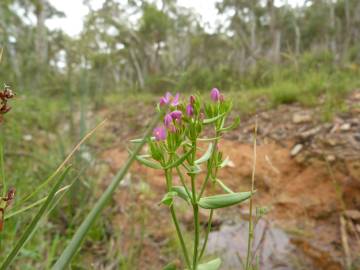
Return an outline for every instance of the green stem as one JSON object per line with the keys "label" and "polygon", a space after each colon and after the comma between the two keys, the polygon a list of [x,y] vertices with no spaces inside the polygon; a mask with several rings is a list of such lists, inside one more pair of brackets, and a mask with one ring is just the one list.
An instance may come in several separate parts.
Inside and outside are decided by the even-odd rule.
{"label": "green stem", "polygon": [[[178,238],[179,238],[180,243],[183,253],[187,266],[190,270],[191,268],[191,263],[189,257],[180,227],[178,221],[175,210],[173,204],[170,206],[170,210],[173,222],[175,226]],[[169,170],[165,170],[165,175],[167,186],[168,191],[170,191],[172,186],[172,171],[171,169]],[[173,158],[173,154],[170,154],[169,158],[169,162],[171,163]]]}
{"label": "green stem", "polygon": [[210,211],[210,215],[208,221],[207,231],[206,232],[204,241],[201,251],[199,255],[199,261],[200,261],[204,253],[207,243],[209,234],[211,230],[212,219],[214,210],[212,208]]}
{"label": "green stem", "polygon": [[[194,234],[194,240],[193,261],[193,270],[197,270],[198,258],[198,253],[199,239],[200,233],[199,214],[199,210],[197,202],[197,197],[196,193],[195,180],[196,176],[197,175],[193,174],[191,176],[192,198],[193,211],[194,221],[194,229],[195,227]],[[196,156],[196,141],[195,139],[192,143],[193,151],[191,161],[191,166],[194,166],[194,164]]]}
{"label": "green stem", "polygon": [[173,205],[171,205],[170,208],[171,215],[176,229],[177,235],[180,241],[181,246],[186,263],[188,268],[191,269],[191,263],[189,257],[184,240],[182,235],[178,221],[176,215]]}
{"label": "green stem", "polygon": [[194,235],[195,237],[194,242],[194,246],[193,265],[193,269],[195,270],[197,269],[198,259],[198,252],[199,240],[200,230],[199,232],[200,227],[199,220],[199,210],[198,205],[196,202],[193,206],[194,218],[194,224],[195,230]]}
{"label": "green stem", "polygon": [[246,270],[250,269],[251,259],[251,252],[252,240],[254,236],[253,227],[252,217],[253,203],[254,186],[255,180],[256,159],[256,146],[257,126],[257,119],[256,117],[255,124],[254,134],[253,149],[253,166],[252,171],[251,192],[252,196],[251,194],[249,205],[249,223],[248,240],[247,249],[246,266]]}
{"label": "green stem", "polygon": [[186,184],[185,183],[184,177],[181,172],[179,168],[180,167],[176,167],[177,172],[179,176],[181,182],[184,187],[187,194],[189,198],[193,198],[192,197],[188,188]]}

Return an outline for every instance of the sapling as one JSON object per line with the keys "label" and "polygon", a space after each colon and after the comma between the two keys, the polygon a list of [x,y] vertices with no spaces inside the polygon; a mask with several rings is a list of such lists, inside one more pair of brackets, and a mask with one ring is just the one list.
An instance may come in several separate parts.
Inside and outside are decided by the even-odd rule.
{"label": "sapling", "polygon": [[[229,159],[225,157],[219,146],[219,142],[225,133],[231,131],[239,125],[239,117],[231,125],[225,126],[232,107],[232,102],[224,97],[217,88],[213,88],[210,94],[210,99],[205,101],[197,95],[191,95],[187,102],[181,101],[178,93],[174,96],[168,93],[160,99],[157,109],[163,116],[163,124],[154,129],[153,136],[147,139],[148,153],[136,156],[137,160],[145,166],[155,169],[163,170],[167,192],[160,202],[169,207],[170,212],[180,244],[187,269],[195,270],[204,269],[219,269],[222,261],[218,258],[205,263],[200,263],[205,252],[208,238],[211,228],[213,214],[216,209],[223,208],[243,202],[251,197],[252,192],[233,192],[223,181],[218,178],[218,171],[226,166]],[[193,242],[193,249],[189,250],[186,244],[178,221],[175,201],[176,197],[183,199],[192,210],[194,231]],[[209,210],[208,225],[202,241],[200,239],[201,231],[199,219],[199,208]],[[223,190],[222,194],[204,196],[207,192],[210,185],[217,185]],[[205,127],[209,127],[213,134],[208,138],[204,137]],[[174,182],[174,176],[178,176],[181,185]],[[203,144],[207,144],[207,150],[203,150]],[[143,140],[133,140],[134,144]]]}

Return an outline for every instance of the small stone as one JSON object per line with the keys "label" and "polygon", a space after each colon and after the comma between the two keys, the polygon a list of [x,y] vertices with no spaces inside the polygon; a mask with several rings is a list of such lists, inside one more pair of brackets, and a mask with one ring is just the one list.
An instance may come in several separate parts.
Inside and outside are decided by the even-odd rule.
{"label": "small stone", "polygon": [[290,154],[292,157],[297,155],[303,148],[303,145],[301,144],[296,144],[292,149],[290,153]]}
{"label": "small stone", "polygon": [[349,123],[345,123],[341,125],[340,128],[341,131],[349,131],[351,128],[351,124]]}
{"label": "small stone", "polygon": [[31,134],[25,134],[23,137],[24,140],[27,141],[31,141],[33,137],[32,136]]}
{"label": "small stone", "polygon": [[300,134],[301,137],[305,139],[313,136],[317,134],[317,133],[321,131],[321,127],[319,126],[314,128],[313,128],[305,131]]}
{"label": "small stone", "polygon": [[327,155],[326,158],[327,161],[330,162],[334,162],[336,159],[337,158],[333,155]]}
{"label": "small stone", "polygon": [[344,211],[344,214],[346,218],[351,219],[355,221],[360,221],[360,212],[359,210],[351,209],[353,210],[348,210]]}
{"label": "small stone", "polygon": [[296,112],[298,113],[294,113],[292,119],[293,123],[297,124],[309,122],[312,120],[312,115],[310,113],[302,112]]}

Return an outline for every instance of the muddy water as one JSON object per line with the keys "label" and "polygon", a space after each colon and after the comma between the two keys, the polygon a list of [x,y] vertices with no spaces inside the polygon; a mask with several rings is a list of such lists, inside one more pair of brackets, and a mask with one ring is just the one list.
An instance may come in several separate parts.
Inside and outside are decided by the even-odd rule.
{"label": "muddy water", "polygon": [[[301,258],[302,255],[292,243],[290,238],[286,233],[269,222],[261,219],[256,225],[253,246],[253,254],[256,254],[258,264],[260,269],[268,270],[273,269],[279,270],[302,269],[316,269],[309,264],[305,258]],[[222,225],[218,231],[210,232],[207,250],[207,255],[217,255],[221,257],[223,262],[221,269],[227,270],[234,269],[242,269],[246,259],[248,232],[248,223],[244,221]]]}

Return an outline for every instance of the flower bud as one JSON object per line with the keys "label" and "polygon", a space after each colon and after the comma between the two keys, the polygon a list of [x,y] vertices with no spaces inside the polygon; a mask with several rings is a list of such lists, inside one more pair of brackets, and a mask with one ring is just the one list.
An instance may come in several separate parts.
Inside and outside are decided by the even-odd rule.
{"label": "flower bud", "polygon": [[217,88],[213,88],[211,91],[210,96],[212,100],[216,102],[220,100],[220,92]]}
{"label": "flower bud", "polygon": [[189,117],[193,116],[194,113],[194,109],[192,105],[190,104],[188,104],[186,108],[186,113]]}

